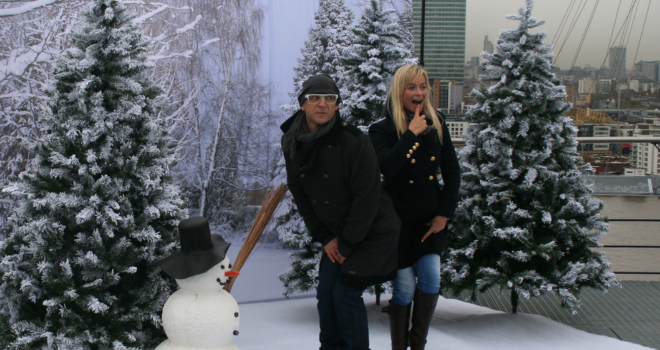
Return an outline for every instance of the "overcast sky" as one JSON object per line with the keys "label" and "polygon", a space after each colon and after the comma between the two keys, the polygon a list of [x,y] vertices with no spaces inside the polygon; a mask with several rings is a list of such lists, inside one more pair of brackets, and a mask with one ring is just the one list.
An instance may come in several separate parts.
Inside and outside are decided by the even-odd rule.
{"label": "overcast sky", "polygon": [[[554,51],[558,59],[557,64],[563,69],[569,69],[575,57],[577,49],[595,5],[599,2],[575,65],[580,66],[588,65],[600,67],[605,57],[613,28],[615,38],[620,31],[633,1],[638,4],[630,15],[633,19],[632,31],[628,31],[627,69],[631,69],[640,37],[642,25],[648,8],[649,12],[636,61],[645,60],[660,60],[660,48],[658,36],[660,32],[660,0],[536,0],[533,15],[547,23],[537,29],[548,33],[546,43],[559,42]],[[266,8],[266,22],[264,30],[263,61],[262,70],[277,90],[277,96],[270,105],[275,108],[284,103],[288,103],[286,93],[292,90],[293,68],[299,63],[295,60],[301,56],[300,51],[307,39],[308,31],[314,20],[314,14],[318,6],[318,0],[260,0]],[[473,56],[478,56],[483,49],[483,39],[486,34],[494,43],[501,29],[510,29],[515,27],[517,22],[505,19],[505,15],[517,13],[517,9],[524,5],[524,0],[467,0],[466,39],[466,61]],[[559,36],[559,40],[555,38],[563,18],[572,3],[573,7],[569,14],[568,23]],[[360,0],[345,0],[347,5],[355,12],[356,20],[361,15],[361,9],[354,5]],[[571,24],[576,23],[567,40],[566,35]],[[618,40],[611,39],[615,45],[621,44],[622,30]],[[578,5],[584,10],[575,20]],[[565,39],[567,44],[560,48]],[[617,7],[620,11],[617,18]]]}
{"label": "overcast sky", "polygon": [[[546,43],[560,42],[555,47],[554,53],[558,58],[557,64],[563,69],[569,69],[576,55],[578,46],[593,12],[593,19],[585,37],[584,43],[575,64],[580,67],[589,64],[593,66],[600,66],[605,58],[611,34],[614,28],[613,42],[615,46],[626,41],[621,41],[623,30],[618,39],[614,40],[621,29],[633,3],[637,4],[630,15],[632,19],[632,30],[627,31],[627,68],[631,69],[642,31],[642,27],[648,8],[648,15],[636,61],[645,60],[660,60],[660,48],[658,36],[660,32],[660,0],[536,0],[533,15],[547,23],[538,28],[548,34]],[[473,56],[478,56],[483,49],[483,41],[485,34],[494,42],[498,36],[500,30],[514,28],[517,22],[506,19],[504,15],[516,13],[518,8],[524,5],[524,0],[467,0],[466,39],[466,60]],[[572,3],[573,7],[569,12],[569,21],[560,35],[556,35],[564,17]],[[571,23],[576,23],[570,35],[566,41],[566,34]],[[575,16],[579,13],[578,6],[583,10],[575,21]],[[565,39],[565,47],[560,48]],[[595,3],[599,3],[594,12]]]}

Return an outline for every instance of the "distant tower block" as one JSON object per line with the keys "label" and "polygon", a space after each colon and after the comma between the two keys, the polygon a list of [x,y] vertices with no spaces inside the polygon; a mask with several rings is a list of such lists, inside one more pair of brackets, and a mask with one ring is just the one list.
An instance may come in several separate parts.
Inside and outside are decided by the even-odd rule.
{"label": "distant tower block", "polygon": [[[424,55],[423,59],[425,68],[431,81],[438,80],[453,80],[463,85],[465,77],[465,39],[466,17],[466,0],[425,0],[425,22]],[[414,33],[416,56],[420,57],[421,20],[422,0],[413,0]]]}
{"label": "distant tower block", "polygon": [[494,46],[492,42],[489,39],[488,35],[486,35],[484,39],[484,47],[483,51],[488,52],[486,53],[492,54],[494,51]]}
{"label": "distant tower block", "polygon": [[626,74],[626,47],[620,47],[616,46],[609,49],[609,66],[612,71],[611,77],[617,80],[625,78]]}

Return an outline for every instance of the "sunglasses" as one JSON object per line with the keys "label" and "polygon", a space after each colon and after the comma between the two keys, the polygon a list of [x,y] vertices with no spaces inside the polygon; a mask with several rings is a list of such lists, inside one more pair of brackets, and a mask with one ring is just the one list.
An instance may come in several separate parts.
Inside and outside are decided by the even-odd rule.
{"label": "sunglasses", "polygon": [[334,104],[336,103],[338,99],[338,95],[334,94],[307,94],[309,95],[305,95],[305,97],[310,104],[315,105],[319,104],[323,98],[324,99],[326,104]]}

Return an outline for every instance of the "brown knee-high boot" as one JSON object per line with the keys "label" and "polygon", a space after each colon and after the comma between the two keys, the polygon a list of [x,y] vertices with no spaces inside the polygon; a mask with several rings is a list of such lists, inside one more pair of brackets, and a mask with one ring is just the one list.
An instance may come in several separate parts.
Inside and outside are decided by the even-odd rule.
{"label": "brown knee-high boot", "polygon": [[409,323],[411,311],[411,305],[399,305],[395,304],[390,301],[388,308],[389,321],[390,325],[390,331],[392,347],[392,350],[406,350],[408,346],[409,330]]}
{"label": "brown knee-high boot", "polygon": [[424,350],[427,341],[427,337],[431,321],[439,298],[439,294],[429,294],[416,290],[414,298],[412,313],[412,326],[410,330],[410,344],[411,350]]}

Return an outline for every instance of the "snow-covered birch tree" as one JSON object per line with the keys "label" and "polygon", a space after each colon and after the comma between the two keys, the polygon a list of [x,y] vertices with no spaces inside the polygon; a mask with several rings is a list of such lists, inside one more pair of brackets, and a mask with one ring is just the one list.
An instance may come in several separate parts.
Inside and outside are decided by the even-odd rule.
{"label": "snow-covered birch tree", "polygon": [[364,8],[358,24],[352,29],[353,35],[350,46],[343,53],[342,62],[344,69],[342,88],[343,108],[347,113],[343,115],[345,119],[353,124],[367,126],[380,119],[384,109],[390,82],[392,77],[398,68],[406,64],[413,64],[417,62],[412,53],[403,44],[399,25],[393,14],[395,9],[385,9],[385,0],[371,0],[368,5]]}
{"label": "snow-covered birch tree", "polygon": [[178,222],[186,216],[182,201],[169,173],[175,158],[164,121],[156,116],[163,104],[162,89],[145,76],[152,65],[147,60],[147,44],[121,2],[114,0],[97,0],[83,13],[84,19],[68,38],[73,46],[57,61],[50,113],[43,113],[44,133],[29,147],[35,158],[30,167],[20,174],[20,179],[6,187],[3,191],[19,198],[22,203],[11,216],[12,232],[0,246],[0,325],[6,329],[0,336],[3,348],[14,349],[123,349],[152,348],[165,338],[160,319],[162,304],[177,287],[172,279],[164,277],[154,263],[171,254],[178,243],[176,229]]}
{"label": "snow-covered birch tree", "polygon": [[175,102],[170,109],[180,115],[172,130],[181,159],[175,170],[187,193],[192,207],[196,208],[199,214],[208,217],[213,225],[231,224],[233,214],[243,205],[245,191],[268,187],[275,161],[273,145],[275,136],[268,133],[275,128],[268,107],[269,86],[258,77],[258,70],[264,10],[253,0],[195,1],[194,10],[187,14],[190,18],[180,18],[185,23],[196,17],[200,19],[188,38],[178,44],[191,50],[189,59],[175,68],[172,98]]}
{"label": "snow-covered birch tree", "polygon": [[458,152],[462,170],[462,194],[448,240],[450,253],[442,274],[443,287],[456,293],[467,291],[474,293],[494,287],[510,291],[514,314],[520,298],[525,299],[547,293],[557,294],[563,306],[574,312],[580,303],[579,293],[582,288],[589,287],[605,291],[618,284],[602,252],[592,250],[610,227],[599,214],[604,204],[591,196],[592,190],[581,175],[593,173],[590,164],[583,165],[572,135],[577,132],[570,118],[563,115],[571,106],[564,101],[566,94],[564,87],[551,71],[553,54],[551,46],[544,44],[545,33],[529,31],[545,23],[531,16],[533,2],[528,0],[518,14],[506,17],[519,22],[516,29],[501,31],[494,54],[485,53],[482,65],[486,73],[481,78],[484,88],[471,92],[477,103],[468,110],[466,117],[470,124],[466,137],[466,146]]}

